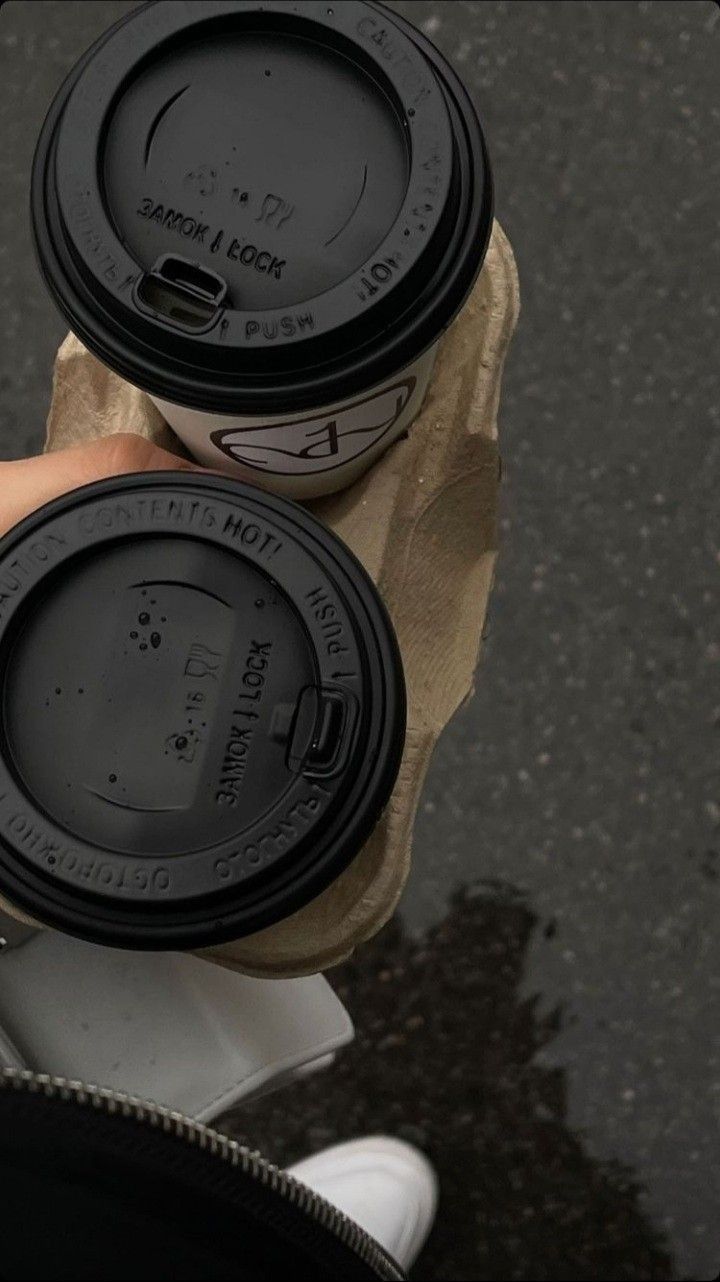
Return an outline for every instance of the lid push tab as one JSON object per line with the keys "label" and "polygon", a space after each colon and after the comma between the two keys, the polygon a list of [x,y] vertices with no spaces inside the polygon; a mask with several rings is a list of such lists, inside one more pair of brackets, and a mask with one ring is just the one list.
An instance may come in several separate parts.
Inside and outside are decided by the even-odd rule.
{"label": "lid push tab", "polygon": [[354,696],[344,688],[307,686],[300,694],[290,733],[287,760],[290,769],[309,778],[329,778],[337,774],[344,768],[352,743],[357,717],[357,705]]}
{"label": "lid push tab", "polygon": [[135,289],[136,300],[141,308],[155,318],[182,330],[195,332],[208,329],[216,322],[222,312],[227,293],[227,284],[223,278],[199,263],[176,254],[166,254],[158,258],[152,268],[140,278]]}

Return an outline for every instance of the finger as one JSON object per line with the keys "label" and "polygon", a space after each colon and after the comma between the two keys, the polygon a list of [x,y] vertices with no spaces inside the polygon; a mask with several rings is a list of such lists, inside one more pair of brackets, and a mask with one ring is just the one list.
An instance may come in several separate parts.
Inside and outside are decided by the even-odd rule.
{"label": "finger", "polygon": [[29,459],[0,463],[0,534],[4,533],[14,525],[39,507],[57,497],[83,485],[114,476],[153,470],[202,470],[135,434],[121,433],[64,450]]}

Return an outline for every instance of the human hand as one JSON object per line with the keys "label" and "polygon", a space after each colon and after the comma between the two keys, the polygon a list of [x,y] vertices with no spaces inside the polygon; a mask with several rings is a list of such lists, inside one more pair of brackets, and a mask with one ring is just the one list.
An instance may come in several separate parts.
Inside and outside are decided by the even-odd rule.
{"label": "human hand", "polygon": [[0,536],[36,509],[60,495],[94,481],[129,473],[160,470],[200,470],[195,465],[168,452],[135,434],[123,433],[95,440],[79,446],[33,458],[0,463]]}

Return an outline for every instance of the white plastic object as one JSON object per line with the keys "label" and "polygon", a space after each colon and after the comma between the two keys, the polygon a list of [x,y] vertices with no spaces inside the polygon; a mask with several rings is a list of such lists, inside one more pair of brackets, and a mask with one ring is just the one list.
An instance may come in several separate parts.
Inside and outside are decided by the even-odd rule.
{"label": "white plastic object", "polygon": [[0,953],[0,1063],[107,1087],[162,1104],[206,1123],[243,1100],[257,1097],[330,1062],[336,1051],[353,1039],[353,1028],[348,1014],[322,975],[282,980],[252,979],[184,953],[120,951],[91,944],[45,929]]}

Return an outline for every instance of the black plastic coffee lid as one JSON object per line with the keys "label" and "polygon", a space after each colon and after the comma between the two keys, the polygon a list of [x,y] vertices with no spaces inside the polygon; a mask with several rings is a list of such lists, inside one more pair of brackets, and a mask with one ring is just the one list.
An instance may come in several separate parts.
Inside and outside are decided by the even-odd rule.
{"label": "black plastic coffee lid", "polygon": [[133,11],[90,49],[61,89],[42,130],[35,159],[32,208],[36,245],[46,279],[74,331],[107,365],[156,396],[204,410],[231,413],[279,412],[326,405],[368,389],[413,361],[436,340],[463,303],[482,262],[491,224],[492,184],[482,133],[468,95],[449,65],[420,33],[382,5],[346,0],[339,4],[241,0],[191,0],[185,4],[155,2]]}
{"label": "black plastic coffee lid", "polygon": [[373,583],[346,547],[302,508],[231,480],[180,473],[156,473],[97,483],[47,505],[0,541],[0,893],[35,918],[96,942],[136,948],[198,947],[242,936],[288,915],[326,887],[359,851],[382,811],[395,781],[404,740],[405,708],[402,666],[391,625]]}

